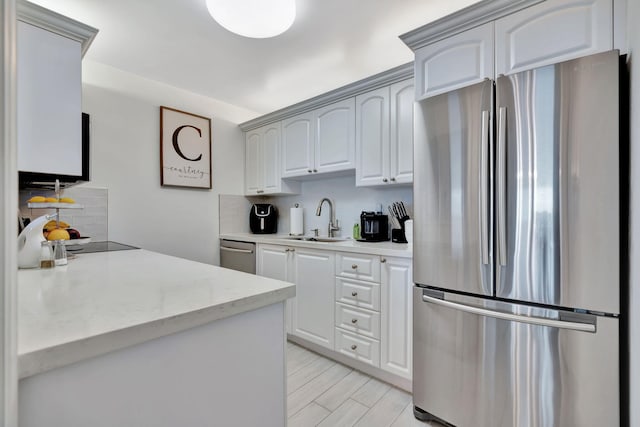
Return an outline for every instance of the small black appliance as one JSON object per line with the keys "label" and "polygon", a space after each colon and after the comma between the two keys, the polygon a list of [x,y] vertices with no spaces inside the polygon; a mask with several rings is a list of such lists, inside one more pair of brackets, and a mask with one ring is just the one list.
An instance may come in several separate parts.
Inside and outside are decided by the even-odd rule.
{"label": "small black appliance", "polygon": [[370,212],[363,211],[360,216],[361,222],[361,240],[374,242],[389,241],[388,224],[388,216],[380,213]]}
{"label": "small black appliance", "polygon": [[255,204],[251,206],[250,217],[250,228],[253,234],[272,234],[277,232],[277,222],[278,216],[276,206],[269,204]]}

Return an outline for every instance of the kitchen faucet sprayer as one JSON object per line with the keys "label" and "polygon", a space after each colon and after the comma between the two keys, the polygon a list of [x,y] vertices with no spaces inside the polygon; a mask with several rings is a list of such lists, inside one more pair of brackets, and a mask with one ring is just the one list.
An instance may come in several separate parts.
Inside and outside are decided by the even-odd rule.
{"label": "kitchen faucet sprayer", "polygon": [[324,198],[320,200],[320,201],[316,210],[316,216],[321,216],[322,206],[325,201],[329,204],[330,212],[330,221],[328,225],[328,237],[334,237],[334,231],[340,230],[338,222],[335,218],[335,214],[334,207],[332,201],[328,198]]}

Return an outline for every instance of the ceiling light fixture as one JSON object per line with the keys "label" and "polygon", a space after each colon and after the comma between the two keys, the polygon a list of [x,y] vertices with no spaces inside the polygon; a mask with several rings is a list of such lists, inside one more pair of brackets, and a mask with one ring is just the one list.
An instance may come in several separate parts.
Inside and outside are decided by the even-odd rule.
{"label": "ceiling light fixture", "polygon": [[286,31],[292,24],[296,16],[295,0],[206,0],[207,9],[215,21],[231,32],[250,38],[267,38],[276,36]]}

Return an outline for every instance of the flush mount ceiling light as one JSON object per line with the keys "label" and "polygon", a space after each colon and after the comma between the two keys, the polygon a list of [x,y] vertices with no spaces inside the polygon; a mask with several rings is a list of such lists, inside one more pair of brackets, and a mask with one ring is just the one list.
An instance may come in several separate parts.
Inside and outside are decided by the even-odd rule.
{"label": "flush mount ceiling light", "polygon": [[283,33],[291,26],[295,18],[295,0],[206,0],[207,9],[216,22],[229,31],[249,38],[264,38],[273,37]]}

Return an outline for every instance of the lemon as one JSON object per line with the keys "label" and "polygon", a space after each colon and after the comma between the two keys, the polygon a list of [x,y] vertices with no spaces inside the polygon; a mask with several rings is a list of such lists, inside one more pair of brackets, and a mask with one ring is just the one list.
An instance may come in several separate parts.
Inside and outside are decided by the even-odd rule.
{"label": "lemon", "polygon": [[47,240],[69,240],[70,236],[68,232],[64,229],[57,228],[49,232],[47,236]]}

